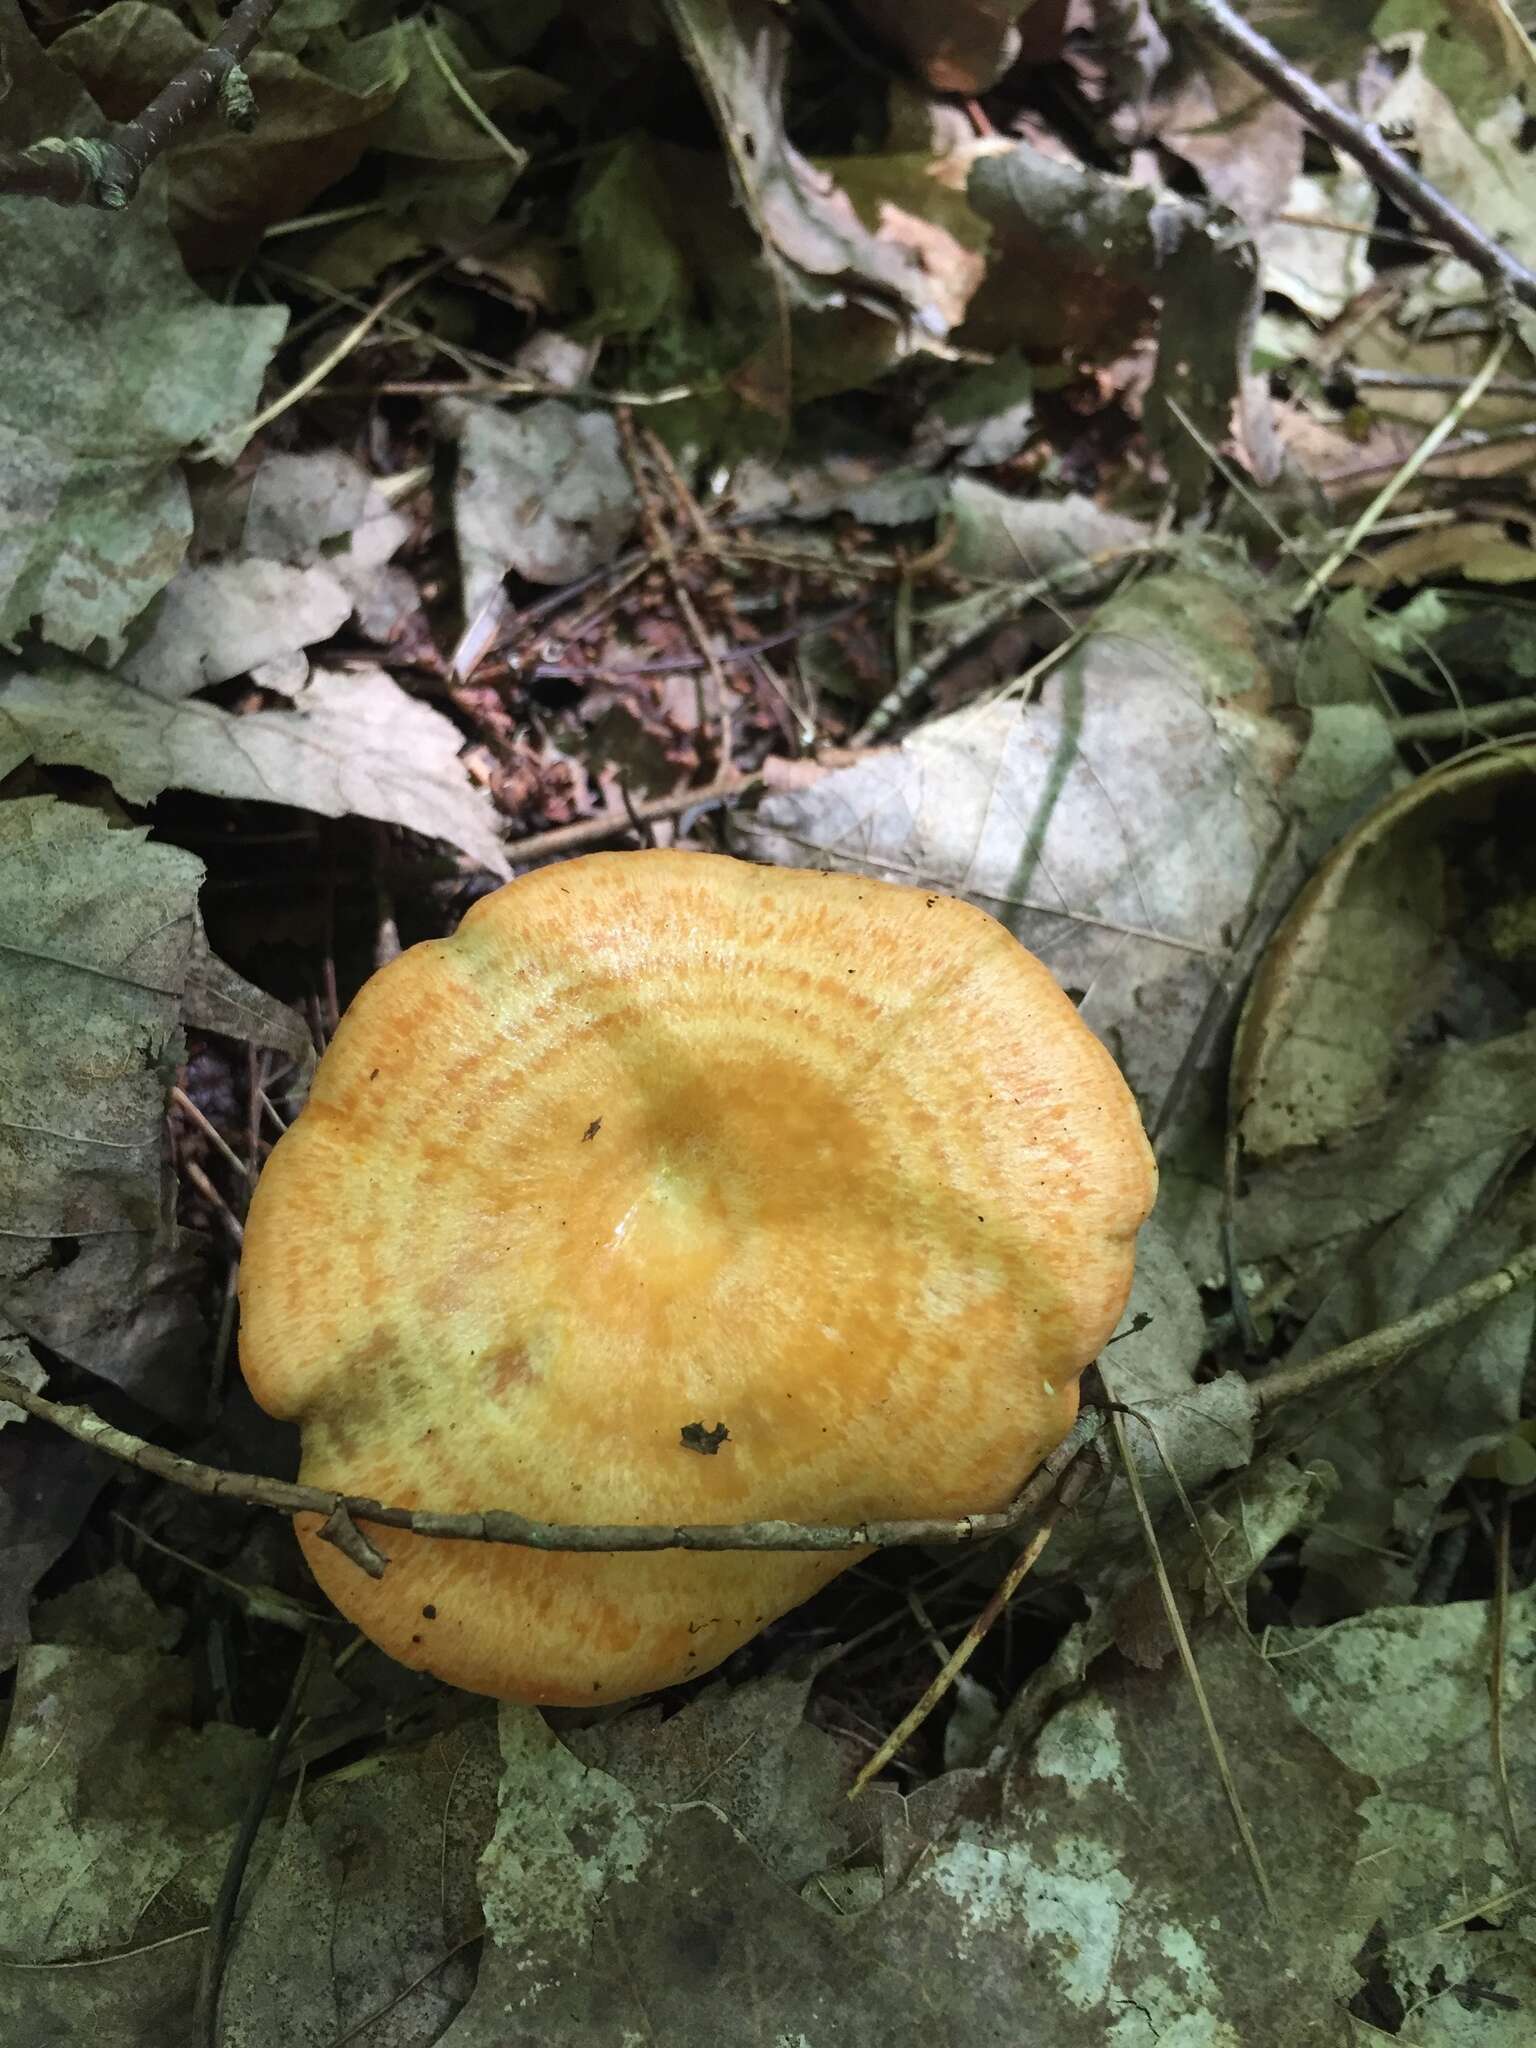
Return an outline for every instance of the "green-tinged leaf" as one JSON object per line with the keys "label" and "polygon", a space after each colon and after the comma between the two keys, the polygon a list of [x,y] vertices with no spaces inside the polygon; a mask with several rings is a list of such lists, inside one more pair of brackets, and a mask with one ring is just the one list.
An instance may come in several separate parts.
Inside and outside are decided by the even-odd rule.
{"label": "green-tinged leaf", "polygon": [[[691,398],[653,411],[651,421],[674,443],[726,447],[733,455],[754,439],[765,382],[769,409],[783,399],[780,375],[781,309],[757,238],[734,196],[720,156],[638,137],[627,138],[599,162],[578,193],[572,216],[579,257],[594,307],[587,328],[626,341],[630,351],[627,380],[643,388],[691,387]],[[770,366],[765,380],[758,369],[765,358]]]}
{"label": "green-tinged leaf", "polygon": [[[230,431],[256,410],[262,377],[287,325],[285,310],[219,307],[187,278],[167,226],[164,174],[152,173],[129,208],[114,214],[90,208],[59,209],[33,198],[0,198],[0,244],[4,249],[4,287],[0,294],[0,500],[0,639],[37,627],[47,639],[79,652],[98,646],[115,657],[130,622],[175,574],[192,525],[186,488],[174,465],[181,452],[207,435]],[[13,89],[0,100],[0,142],[22,147],[47,132],[99,132],[100,120],[71,77],[42,53],[20,21],[16,0],[0,0],[0,53]]]}
{"label": "green-tinged leaf", "polygon": [[559,84],[525,67],[489,64],[474,32],[450,15],[440,13],[433,23],[416,14],[317,62],[328,76],[355,82],[360,66],[365,75],[383,68],[404,73],[402,86],[370,141],[374,148],[435,163],[476,164],[523,154],[499,127],[509,117],[536,113],[559,101],[565,90]]}
{"label": "green-tinged leaf", "polygon": [[1529,101],[1536,86],[1536,51],[1510,0],[1385,0],[1372,27],[1377,39],[1386,42],[1409,33],[1422,38],[1420,60],[1427,78],[1446,96],[1465,125],[1472,128],[1511,93]]}
{"label": "green-tinged leaf", "polygon": [[671,218],[677,210],[676,196],[664,173],[662,152],[646,137],[634,136],[619,143],[600,160],[579,192],[572,211],[572,224],[594,306],[593,325],[602,333],[632,340],[665,325],[675,330],[687,320],[694,298],[694,279]]}

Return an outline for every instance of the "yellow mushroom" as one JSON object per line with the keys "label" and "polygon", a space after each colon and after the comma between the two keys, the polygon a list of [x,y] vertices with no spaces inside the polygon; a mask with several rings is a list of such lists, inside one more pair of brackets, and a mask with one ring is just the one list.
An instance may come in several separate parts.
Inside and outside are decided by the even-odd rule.
{"label": "yellow mushroom", "polygon": [[[675,851],[595,855],[533,872],[479,901],[452,938],[415,946],[365,984],[320,1063],[310,1100],[265,1167],[248,1219],[240,1286],[242,1368],[259,1403],[301,1426],[305,1482],[406,1506],[458,1511],[503,1507],[546,1521],[631,1524],[785,1519],[840,1523],[1001,1508],[1073,1423],[1078,1380],[1121,1314],[1157,1176],[1133,1101],[1113,1061],[1041,964],[983,911],[937,892]],[[341,1610],[393,1656],[468,1689],[536,1704],[620,1700],[707,1671],[863,1553],[553,1553],[364,1527],[391,1562],[372,1580],[299,1516],[295,1526],[317,1579]]]}

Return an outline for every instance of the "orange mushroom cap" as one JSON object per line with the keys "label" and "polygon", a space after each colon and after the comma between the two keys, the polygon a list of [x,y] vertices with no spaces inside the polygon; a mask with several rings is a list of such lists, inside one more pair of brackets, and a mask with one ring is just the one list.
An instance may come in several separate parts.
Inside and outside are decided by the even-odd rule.
{"label": "orange mushroom cap", "polygon": [[[240,1285],[242,1368],[259,1403],[302,1426],[304,1482],[400,1505],[454,1511],[507,1507],[540,1520],[615,1524],[900,1518],[1001,1508],[1074,1421],[1078,1379],[1120,1317],[1157,1175],[1133,1101],[1113,1061],[1042,965],[986,913],[946,895],[839,874],[768,869],[701,853],[593,854],[524,876],[477,902],[453,938],[414,946],[361,989],[318,1068],[308,1105],[272,1153],[250,1207]],[[864,1553],[550,1552],[372,1528],[389,1567],[373,1580],[298,1515],[295,1526],[315,1575],[339,1608],[392,1656],[466,1688],[539,1705],[615,1701],[704,1672]]]}

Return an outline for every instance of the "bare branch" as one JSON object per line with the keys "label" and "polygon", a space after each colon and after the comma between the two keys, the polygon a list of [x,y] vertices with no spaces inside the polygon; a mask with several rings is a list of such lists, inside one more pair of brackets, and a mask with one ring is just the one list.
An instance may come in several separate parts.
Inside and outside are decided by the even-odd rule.
{"label": "bare branch", "polygon": [[371,1576],[382,1576],[382,1561],[357,1522],[449,1540],[490,1542],[540,1550],[589,1552],[718,1551],[828,1551],[887,1548],[910,1544],[967,1544],[1009,1533],[1036,1516],[1071,1457],[1098,1434],[1100,1417],[1086,1412],[1008,1508],[997,1512],[838,1524],[805,1524],[773,1519],[729,1525],[593,1525],[544,1523],[504,1510],[454,1514],[386,1505],[374,1499],[209,1466],[178,1456],[105,1422],[87,1407],[55,1403],[0,1371],[0,1399],[127,1464],[200,1495],[289,1513],[310,1511],[326,1520],[322,1533]]}
{"label": "bare branch", "polygon": [[1519,1289],[1536,1283],[1536,1246],[1535,1242],[1514,1256],[1502,1267],[1395,1322],[1316,1357],[1281,1368],[1256,1381],[1253,1390],[1261,1413],[1266,1413],[1288,1401],[1314,1394],[1340,1381],[1395,1362],[1407,1352]]}
{"label": "bare branch", "polygon": [[[325,1524],[321,1532],[360,1568],[381,1577],[387,1561],[358,1523],[447,1540],[488,1542],[546,1551],[621,1553],[675,1550],[714,1551],[821,1552],[920,1544],[963,1545],[1009,1534],[1040,1517],[1058,1480],[1081,1449],[1096,1438],[1103,1419],[1098,1410],[1085,1410],[1066,1439],[1047,1457],[1010,1506],[1000,1511],[835,1524],[809,1524],[773,1519],[731,1524],[586,1525],[541,1522],[504,1509],[459,1514],[408,1508],[260,1475],[235,1473],[184,1458],[106,1422],[84,1405],[59,1404],[0,1371],[0,1407],[7,1402],[117,1460],[203,1496],[289,1513],[313,1513]],[[1321,1356],[1276,1371],[1252,1384],[1259,1413],[1393,1361],[1411,1349],[1536,1279],[1536,1244],[1531,1244],[1499,1269],[1405,1318]]]}
{"label": "bare branch", "polygon": [[1171,13],[1195,35],[1214,44],[1281,102],[1293,108],[1313,131],[1354,159],[1381,188],[1471,265],[1488,283],[1529,306],[1536,306],[1536,274],[1491,238],[1384,140],[1379,131],[1351,114],[1245,21],[1227,0],[1172,0]]}
{"label": "bare branch", "polygon": [[147,168],[172,144],[180,128],[215,105],[224,119],[242,131],[254,125],[256,106],[242,64],[275,13],[279,0],[241,0],[217,39],[176,75],[134,121],[112,127],[104,137],[45,137],[19,153],[0,148],[0,193],[40,197],[62,206],[87,205],[114,210],[127,205],[137,191]]}

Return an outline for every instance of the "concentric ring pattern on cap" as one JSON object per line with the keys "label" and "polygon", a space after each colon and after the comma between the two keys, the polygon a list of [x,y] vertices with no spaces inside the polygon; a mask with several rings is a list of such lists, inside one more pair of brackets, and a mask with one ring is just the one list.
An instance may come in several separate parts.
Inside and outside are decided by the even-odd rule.
{"label": "concentric ring pattern on cap", "polygon": [[[302,1426],[304,1481],[397,1504],[459,1511],[499,1507],[562,1522],[850,1521],[1001,1507],[1072,1423],[1079,1375],[1111,1332],[1129,1291],[1135,1234],[1153,1201],[1156,1171],[1124,1079],[1043,966],[987,914],[954,898],[848,875],[760,868],[715,855],[599,854],[531,873],[479,901],[453,938],[414,947],[364,986],[320,1064],[309,1103],[273,1152],[252,1201],[241,1280],[241,1364],[259,1402]],[[541,1704],[609,1702],[705,1671],[856,1558],[857,1553],[554,1553],[372,1530],[390,1566],[371,1580],[299,1516],[296,1526],[315,1574],[339,1607],[391,1654],[466,1688]]]}

